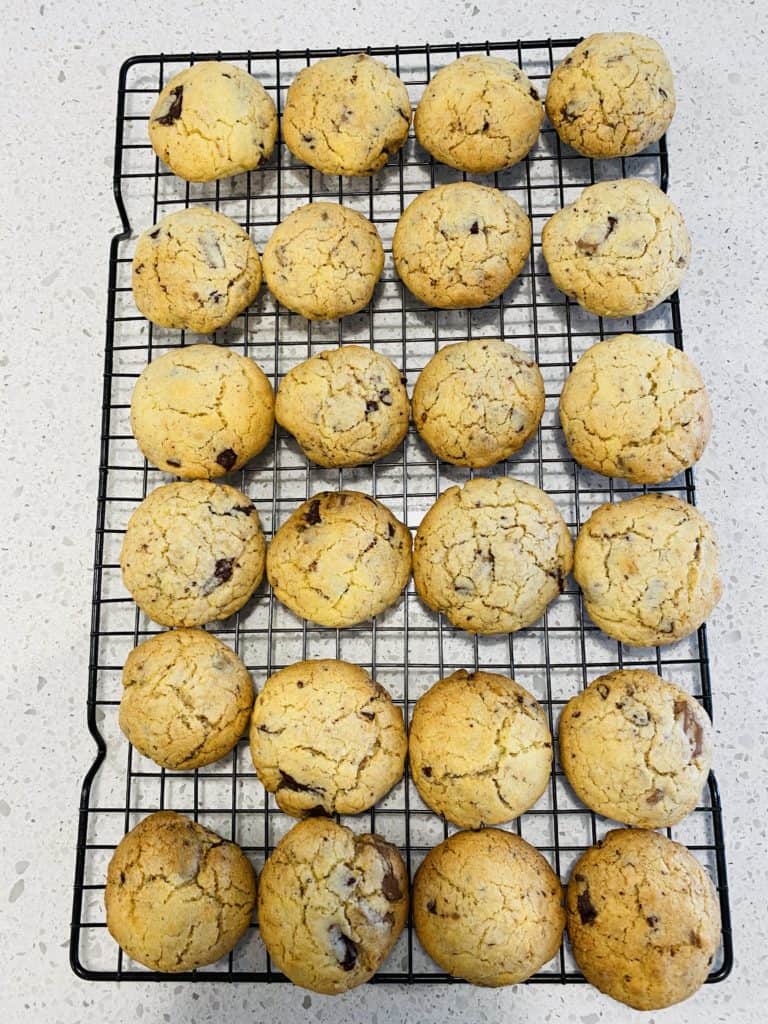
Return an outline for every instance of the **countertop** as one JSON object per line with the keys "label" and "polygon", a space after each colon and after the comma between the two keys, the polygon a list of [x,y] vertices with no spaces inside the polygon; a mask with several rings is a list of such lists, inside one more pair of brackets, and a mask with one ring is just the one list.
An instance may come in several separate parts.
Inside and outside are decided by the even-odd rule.
{"label": "countertop", "polygon": [[369,986],[334,1000],[281,985],[96,984],[80,981],[69,971],[68,942],[79,782],[94,752],[84,723],[108,244],[119,223],[111,191],[114,106],[119,65],[129,55],[145,52],[343,46],[573,36],[617,28],[647,32],[662,40],[676,74],[679,106],[670,135],[672,196],[684,211],[694,242],[694,262],[680,293],[687,348],[701,366],[714,398],[715,433],[697,471],[698,504],[717,527],[723,554],[725,596],[709,622],[718,768],[724,810],[735,942],[735,967],[727,982],[705,988],[685,1005],[645,1016],[648,1021],[764,1021],[768,987],[768,858],[766,854],[767,733],[764,701],[767,520],[765,516],[768,360],[765,165],[768,86],[765,59],[768,7],[759,0],[725,3],[617,0],[609,6],[553,0],[544,5],[458,0],[428,3],[266,4],[233,0],[221,6],[167,0],[161,5],[139,0],[118,7],[90,0],[23,5],[5,0],[0,9],[3,21],[2,175],[0,179],[3,291],[0,316],[0,378],[2,382],[2,694],[0,733],[0,926],[3,965],[0,1007],[4,1022],[179,1021],[368,1021],[630,1021],[641,1017],[586,986],[518,986],[501,992],[469,988]]}

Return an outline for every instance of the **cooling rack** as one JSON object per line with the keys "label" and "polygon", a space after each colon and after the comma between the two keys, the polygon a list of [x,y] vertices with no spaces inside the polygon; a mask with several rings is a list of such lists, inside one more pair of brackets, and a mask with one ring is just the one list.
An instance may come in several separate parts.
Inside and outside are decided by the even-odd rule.
{"label": "cooling rack", "polygon": [[[165,807],[183,812],[242,845],[257,869],[293,821],[282,814],[256,778],[245,738],[227,759],[192,772],[165,772],[130,747],[117,726],[122,666],[132,647],[159,630],[133,603],[120,582],[119,551],[128,517],[146,493],[170,478],[146,465],[130,433],[129,402],[135,379],[148,362],[170,349],[200,340],[183,332],[155,328],[139,316],[131,298],[130,267],[136,236],[166,213],[202,202],[245,225],[260,251],[276,224],[295,208],[311,199],[339,200],[375,222],[387,252],[384,274],[369,308],[340,322],[310,323],[284,309],[263,289],[256,303],[212,340],[254,358],[276,385],[292,366],[324,348],[350,342],[371,346],[402,367],[411,388],[419,371],[438,348],[455,340],[485,336],[506,338],[536,358],[546,383],[546,409],[540,430],[519,455],[485,472],[512,475],[544,488],[556,502],[573,534],[596,506],[648,490],[585,471],[570,459],[557,421],[557,402],[564,379],[582,352],[598,339],[629,330],[683,347],[677,294],[643,317],[607,322],[584,312],[552,286],[540,250],[540,231],[545,220],[591,182],[637,175],[668,188],[666,139],[635,158],[594,162],[563,146],[547,124],[529,157],[508,171],[472,178],[500,188],[518,200],[533,222],[535,248],[525,270],[500,299],[479,310],[439,311],[422,306],[400,283],[392,266],[391,241],[397,219],[407,203],[422,190],[467,176],[434,162],[413,139],[371,180],[324,176],[295,160],[282,143],[264,167],[244,175],[208,184],[185,184],[157,161],[147,139],[147,119],[156,95],[171,75],[200,59],[227,59],[259,78],[281,110],[287,87],[299,69],[321,58],[357,49],[135,56],[125,62],[119,76],[113,189],[122,226],[110,246],[104,379],[87,704],[88,729],[98,749],[82,785],[77,842],[70,957],[75,973],[91,980],[280,981],[254,926],[230,955],[211,967],[172,976],[154,973],[127,959],[107,933],[102,899],[108,861],[122,835],[150,812]],[[360,664],[388,689],[408,718],[415,700],[437,679],[461,667],[509,673],[540,699],[555,733],[560,708],[595,676],[620,667],[645,667],[685,686],[713,713],[705,629],[663,650],[629,648],[604,636],[586,618],[577,586],[572,581],[535,626],[504,637],[474,637],[456,630],[420,603],[411,584],[398,604],[371,622],[339,632],[299,621],[275,600],[265,582],[238,615],[208,628],[241,654],[258,687],[276,669],[308,657],[338,657]],[[318,490],[346,487],[372,493],[414,530],[439,493],[473,473],[438,462],[411,428],[403,447],[372,466],[332,471],[309,464],[291,438],[279,429],[265,452],[229,480],[252,497],[268,538],[296,505]],[[543,95],[552,69],[579,40],[553,40],[365,48],[403,78],[414,103],[436,69],[466,52],[486,53],[518,61]],[[540,849],[563,880],[579,854],[613,825],[578,804],[556,761],[548,789],[535,808],[507,827]],[[339,820],[358,831],[375,831],[400,846],[412,877],[427,851],[454,830],[426,808],[408,776],[369,813]],[[707,981],[725,979],[733,960],[720,798],[712,775],[699,807],[668,835],[686,845],[703,862],[718,889],[723,923],[722,944]],[[374,982],[452,982],[424,954],[409,924]],[[530,982],[584,982],[566,945]],[[694,480],[690,470],[661,489],[694,502]]]}

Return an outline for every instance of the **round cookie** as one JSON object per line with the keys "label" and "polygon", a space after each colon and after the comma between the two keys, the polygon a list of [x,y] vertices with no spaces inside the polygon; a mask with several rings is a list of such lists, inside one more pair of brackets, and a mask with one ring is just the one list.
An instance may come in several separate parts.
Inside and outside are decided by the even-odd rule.
{"label": "round cookie", "polygon": [[266,283],[273,295],[287,308],[311,320],[334,319],[358,312],[369,303],[384,266],[383,246],[375,226],[359,212],[338,204],[312,202],[296,209],[275,228],[264,250],[263,264]]}
{"label": "round cookie", "polygon": [[524,72],[514,63],[504,58],[472,54],[458,59],[440,69],[432,78],[425,90],[415,112],[414,123],[417,140],[436,159],[457,169],[477,173],[497,172],[520,161],[536,142],[544,117],[544,110],[537,92]]}
{"label": "round cookie", "polygon": [[718,602],[722,589],[718,573],[719,553],[711,525],[694,507],[674,496],[653,492],[616,504],[603,504],[594,511],[579,532],[575,546],[573,574],[582,591],[587,612],[596,625],[611,637],[630,645],[651,646],[673,643],[698,629]]}
{"label": "round cookie", "polygon": [[149,138],[155,153],[178,176],[190,181],[201,182],[226,177],[255,169],[271,155],[277,138],[278,122],[275,104],[260,82],[241,68],[224,62],[206,61],[194,65],[173,76],[162,90],[151,112],[149,120]]}
{"label": "round cookie", "polygon": [[344,992],[368,981],[384,962],[404,927],[408,912],[408,875],[398,849],[374,834],[358,835],[326,818],[311,818],[298,823],[281,839],[260,874],[258,897],[258,918],[261,937],[274,964],[295,984],[327,995]]}
{"label": "round cookie", "polygon": [[473,633],[492,634],[517,631],[535,622],[561,592],[571,567],[573,546],[568,529],[552,500],[540,489],[511,477],[474,478],[462,487],[455,486],[445,490],[425,516],[415,535],[413,574],[419,597],[433,610],[444,613],[453,625]]}
{"label": "round cookie", "polygon": [[256,363],[232,350],[207,343],[174,349],[148,364],[137,380],[131,400],[131,427],[140,449],[152,465],[183,478],[216,478],[240,468],[263,449],[274,432],[274,395],[268,379]]}
{"label": "round cookie", "polygon": [[555,69],[550,79],[546,100],[547,115],[562,140],[583,155],[596,158],[625,157],[638,153],[662,137],[675,114],[675,93],[672,72],[661,45],[649,37],[633,33],[600,33],[588,37],[578,44]]}
{"label": "round cookie", "polygon": [[164,810],[147,816],[119,842],[108,867],[105,892],[106,920],[109,932],[131,959],[159,972],[190,971],[218,960],[231,951],[248,928],[256,900],[256,882],[251,864],[240,847],[179,813]]}
{"label": "round cookie", "polygon": [[154,621],[167,626],[198,626],[230,616],[246,603],[261,581],[264,570],[266,546],[256,508],[247,496],[234,488],[205,481],[167,484],[152,491],[131,514],[123,542],[120,561],[124,584],[139,607]]}
{"label": "round cookie", "polygon": [[236,653],[211,634],[199,629],[180,629],[159,634],[145,641],[130,652],[122,673],[123,692],[119,714],[120,728],[134,747],[161,767],[177,770],[188,770],[210,764],[225,756],[234,748],[247,726],[254,698],[250,674]]}
{"label": "round cookie", "polygon": [[409,530],[382,504],[365,494],[354,491],[318,492],[298,507],[274,535],[267,556],[267,575],[276,597],[296,615],[323,626],[338,628],[354,625],[372,618],[397,601],[410,576],[412,543]]}
{"label": "round cookie", "polygon": [[704,983],[718,947],[720,936],[720,916],[717,895],[707,872],[685,847],[652,830],[620,829],[609,832],[604,839],[584,853],[574,866],[567,889],[567,929],[574,955],[587,980],[601,991],[630,1006],[641,1010],[660,1009],[686,999]]}
{"label": "round cookie", "polygon": [[531,248],[531,222],[515,200],[496,189],[469,182],[456,182],[424,191],[410,203],[399,218],[393,241],[393,256],[397,273],[411,292],[427,305],[448,309],[483,306],[501,295],[523,268]]}
{"label": "round cookie", "polygon": [[362,53],[320,60],[300,71],[288,89],[282,121],[283,138],[290,151],[299,159],[325,174],[357,176],[373,174],[387,163],[388,159],[401,148],[407,139],[411,117],[411,109],[407,91],[402,81],[382,63]]}
{"label": "round cookie", "polygon": [[247,232],[229,218],[206,207],[196,206],[170,214],[139,236],[132,264],[132,284],[134,300],[139,311],[156,325],[208,334],[226,326],[253,302],[261,285],[261,266],[257,251]]}
{"label": "round cookie", "polygon": [[512,985],[525,980],[554,956],[560,945],[565,924],[562,885],[543,856],[519,836],[493,828],[458,832],[431,850],[415,874],[412,897],[414,924],[419,941],[432,959],[449,974],[477,985],[490,986]]}
{"label": "round cookie", "polygon": [[701,704],[684,691],[651,672],[640,670],[620,670],[599,677],[564,706],[559,725],[560,758],[565,774],[580,800],[597,813],[626,824],[654,829],[676,824],[697,807],[708,776],[712,758],[712,725]]}
{"label": "round cookie", "polygon": [[462,828],[477,828],[513,820],[534,805],[544,791],[549,781],[552,762],[552,739],[543,710],[530,693],[512,680],[498,674],[460,670],[434,684],[415,704],[409,731],[409,760],[412,777],[423,800],[432,810]]}
{"label": "round cookie", "polygon": [[299,817],[321,811],[327,814],[357,814],[375,805],[403,775],[407,743],[402,713],[393,703],[389,694],[361,668],[346,661],[325,659],[304,661],[272,674],[259,694],[254,707],[250,729],[250,749],[258,777],[268,792],[274,793],[281,811]]}
{"label": "round cookie", "polygon": [[691,245],[683,218],[678,209],[657,186],[641,178],[601,182],[584,189],[577,200],[554,214],[545,224],[542,233],[542,249],[553,283],[586,310],[600,316],[619,318],[637,315],[654,308],[678,288],[689,264]]}
{"label": "round cookie", "polygon": [[289,371],[279,386],[275,408],[277,422],[292,434],[308,458],[325,467],[356,466],[374,461],[390,453],[403,441],[408,429],[410,407],[403,376],[391,360],[371,349],[356,345],[345,345],[315,355]]}
{"label": "round cookie", "polygon": [[564,385],[559,403],[560,419],[567,445],[574,458],[584,467],[607,476],[622,477],[636,483],[659,483],[669,480],[693,464],[701,457],[710,435],[712,417],[707,391],[698,368],[685,353],[671,346],[639,335],[623,334],[595,344],[582,355]]}
{"label": "round cookie", "polygon": [[413,395],[413,414],[416,427],[424,441],[439,458],[452,464],[477,468],[489,466],[508,457],[522,447],[536,431],[544,410],[545,396],[543,379],[536,363],[514,346],[503,341],[485,338],[451,344],[434,355],[418,376]]}

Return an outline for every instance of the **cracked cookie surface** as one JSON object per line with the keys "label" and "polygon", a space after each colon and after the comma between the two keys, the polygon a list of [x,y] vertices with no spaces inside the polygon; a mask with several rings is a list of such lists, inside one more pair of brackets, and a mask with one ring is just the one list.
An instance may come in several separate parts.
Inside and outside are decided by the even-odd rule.
{"label": "cracked cookie surface", "polygon": [[551,499],[541,490],[520,480],[503,477],[474,479],[462,487],[454,486],[443,492],[425,516],[416,533],[414,548],[414,579],[419,597],[433,610],[443,612],[454,626],[473,633],[490,634],[516,631],[535,622],[561,592],[572,564],[573,545],[565,522]]}
{"label": "cracked cookie surface", "polygon": [[287,308],[311,320],[335,319],[357,312],[369,303],[384,266],[383,247],[376,227],[357,211],[335,203],[313,202],[297,208],[276,227],[265,247],[263,261],[266,283],[273,295]]}
{"label": "cracked cookie surface", "polygon": [[261,581],[264,570],[266,546],[257,510],[248,497],[234,488],[205,481],[168,484],[155,489],[143,500],[130,517],[123,542],[120,561],[124,584],[139,607],[154,621],[167,626],[197,626],[228,617],[245,604]]}
{"label": "cracked cookie surface", "polygon": [[269,381],[254,361],[232,350],[205,343],[172,350],[147,365],[136,382],[131,401],[131,426],[140,449],[152,465],[182,478],[217,478],[240,468],[263,449],[272,435],[274,424],[274,395]]}
{"label": "cracked cookie surface", "polygon": [[411,117],[409,97],[404,83],[381,62],[364,53],[322,59],[300,71],[288,89],[282,120],[283,139],[294,156],[323,173],[335,175],[363,176],[372,174],[385,165],[390,157],[400,149],[407,139]]}
{"label": "cracked cookie surface", "polygon": [[227,325],[253,302],[260,288],[262,275],[259,256],[247,232],[229,218],[206,207],[197,206],[170,214],[139,236],[132,265],[132,285],[135,304],[143,316],[161,327],[186,329],[198,333],[209,334]]}
{"label": "cracked cookie surface", "polygon": [[275,409],[277,421],[293,435],[307,458],[325,467],[354,466],[372,462],[390,453],[403,441],[408,429],[410,406],[402,374],[388,358],[370,349],[355,345],[345,345],[338,348],[321,352],[290,370],[279,386]]}
{"label": "cracked cookie surface", "polygon": [[472,54],[460,58],[438,70],[427,86],[417,107],[414,119],[416,136],[421,145],[438,160],[460,170],[478,173],[495,172],[515,164],[525,156],[536,142],[544,117],[544,111],[539,95],[525,73],[513,62],[503,58]]}
{"label": "cracked cookie surface", "polygon": [[397,273],[411,292],[427,305],[443,308],[480,307],[498,297],[522,270],[531,248],[531,222],[517,202],[498,190],[470,182],[456,182],[424,191],[410,203],[399,218],[393,241],[393,256]]}
{"label": "cracked cookie surface", "polygon": [[565,383],[559,402],[560,419],[567,445],[574,458],[584,467],[608,476],[625,478],[637,483],[659,483],[669,480],[692,465],[701,457],[710,435],[712,417],[707,391],[698,368],[685,353],[673,347],[639,335],[625,334],[595,344],[581,356]]}
{"label": "cracked cookie surface", "polygon": [[130,958],[152,969],[164,972],[188,971],[217,961],[234,947],[249,926],[256,899],[256,882],[251,864],[240,847],[175,812],[163,811],[150,814],[121,840],[109,864],[105,893],[107,928]]}
{"label": "cracked cookie surface", "polygon": [[675,642],[698,629],[718,602],[722,589],[718,574],[719,552],[711,526],[698,510],[675,496],[654,492],[615,504],[603,504],[594,511],[578,533],[574,555],[574,577],[582,590],[586,609],[592,620],[608,635],[627,644],[638,646],[664,645]]}
{"label": "cracked cookie surface", "polygon": [[567,889],[567,927],[573,953],[587,980],[601,991],[634,1008],[644,1010],[665,1008],[689,997],[704,983],[720,941],[720,914],[716,892],[707,872],[685,847],[653,831],[620,828],[609,832],[601,842],[587,850],[574,866]]}
{"label": "cracked cookie surface", "polygon": [[712,762],[712,726],[704,708],[689,694],[655,674],[641,670],[621,670],[598,677],[581,693],[572,698],[563,710],[559,724],[560,761],[570,783],[580,800],[597,813],[629,825],[654,829],[677,824],[698,805]]}
{"label": "cracked cookie surface", "polygon": [[128,656],[122,674],[123,693],[119,713],[120,728],[134,747],[157,764],[168,769],[187,770],[210,764],[222,758],[234,748],[247,726],[254,698],[250,674],[236,653],[211,634],[199,629],[179,629],[159,634],[141,643]]}
{"label": "cracked cookie surface", "polygon": [[409,731],[409,760],[412,777],[423,800],[435,812],[462,828],[477,828],[513,820],[534,805],[549,782],[552,759],[552,739],[543,709],[529,692],[509,678],[493,673],[460,670],[434,684],[415,704]]}
{"label": "cracked cookie surface", "polygon": [[543,379],[537,365],[515,346],[496,339],[476,339],[449,345],[436,353],[420,373],[413,392],[413,417],[417,430],[432,451],[441,459],[456,465],[485,468],[506,458],[523,447],[538,427],[544,410],[545,396]]}
{"label": "cracked cookie surface", "polygon": [[328,814],[357,814],[376,804],[403,775],[407,743],[402,713],[394,704],[388,692],[359,667],[341,660],[322,659],[299,662],[271,675],[255,702],[250,729],[250,750],[259,779],[285,813],[298,817],[322,811]]}
{"label": "cracked cookie surface", "polygon": [[546,101],[547,114],[561,139],[585,156],[598,158],[625,157],[638,153],[659,139],[668,128],[675,112],[675,92],[672,72],[661,45],[649,37],[633,33],[601,33],[590,36],[577,45],[555,69],[550,80]]}
{"label": "cracked cookie surface", "polygon": [[542,233],[542,249],[553,283],[586,310],[605,317],[620,318],[639,314],[654,308],[678,288],[688,267],[691,249],[689,237],[681,212],[656,185],[642,179],[627,178],[616,181],[605,181],[585,188],[576,200],[553,215],[545,224]]}
{"label": "cracked cookie surface", "polygon": [[429,852],[415,876],[412,897],[414,922],[418,938],[431,958],[448,973],[477,985],[498,986],[514,984],[525,980],[555,955],[561,943],[565,921],[561,883],[543,856],[520,837],[494,828],[456,833]]}
{"label": "cracked cookie surface", "polygon": [[358,835],[326,818],[310,818],[295,825],[280,841],[264,866],[259,882],[258,915],[260,933],[273,963],[294,983],[308,989],[327,994],[341,993],[369,980],[389,954],[405,924],[409,905],[407,872],[398,849],[375,834]]}
{"label": "cracked cookie surface", "polygon": [[277,598],[296,615],[327,627],[347,627],[372,618],[397,601],[410,576],[412,543],[410,531],[384,505],[365,494],[354,491],[319,492],[298,507],[275,534],[267,555],[267,576]]}
{"label": "cracked cookie surface", "polygon": [[223,62],[208,61],[199,63],[174,75],[163,88],[151,112],[149,120],[149,138],[155,153],[178,177],[195,182],[209,181],[255,169],[272,154],[277,136],[278,124],[275,103],[259,81],[239,67]]}

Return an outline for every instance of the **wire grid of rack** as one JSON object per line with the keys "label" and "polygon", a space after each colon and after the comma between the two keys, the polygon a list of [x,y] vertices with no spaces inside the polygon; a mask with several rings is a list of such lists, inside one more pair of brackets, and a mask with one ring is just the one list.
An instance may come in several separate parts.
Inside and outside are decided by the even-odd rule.
{"label": "wire grid of rack", "polygon": [[[131,296],[130,267],[136,236],[166,213],[197,203],[209,204],[246,226],[260,251],[275,225],[293,209],[312,199],[344,202],[376,223],[387,253],[384,275],[367,310],[338,322],[310,323],[280,307],[267,292],[213,340],[254,358],[276,384],[292,366],[324,348],[342,343],[367,344],[399,364],[412,387],[418,372],[441,345],[471,337],[504,337],[536,358],[546,383],[546,409],[538,435],[518,455],[486,472],[512,475],[543,487],[559,506],[573,534],[597,505],[647,490],[599,476],[576,466],[564,445],[555,410],[563,381],[581,353],[598,339],[630,329],[683,347],[677,294],[641,318],[605,322],[583,311],[553,287],[542,259],[539,236],[543,222],[589,184],[605,178],[640,176],[668,187],[666,139],[634,159],[593,162],[562,145],[548,123],[529,157],[508,171],[472,179],[499,187],[518,200],[533,222],[534,248],[528,266],[501,298],[480,310],[440,311],[422,306],[398,281],[391,259],[391,236],[405,204],[426,188],[467,176],[434,162],[413,139],[372,179],[327,177],[296,161],[281,142],[262,169],[207,185],[183,183],[158,162],[147,141],[147,117],[158,91],[171,75],[200,59],[227,59],[245,68],[262,82],[281,110],[287,87],[300,68],[320,58],[357,50],[301,51],[134,56],[120,69],[113,187],[123,229],[111,243],[88,699],[88,727],[99,749],[82,785],[70,950],[75,973],[93,980],[163,980],[127,958],[106,932],[103,891],[108,860],[124,833],[150,812],[165,807],[183,812],[242,845],[257,869],[293,821],[282,814],[256,778],[245,738],[225,760],[193,772],[165,772],[131,748],[117,727],[121,668],[130,649],[159,629],[135,607],[119,580],[119,550],[128,516],[149,490],[170,479],[144,462],[130,432],[129,404],[134,381],[148,361],[172,348],[201,340],[183,332],[155,328],[138,315]],[[571,582],[536,625],[511,635],[478,638],[454,629],[420,603],[411,584],[397,605],[367,624],[337,632],[298,620],[275,600],[265,582],[238,615],[208,628],[240,653],[259,688],[272,671],[306,657],[337,657],[361,664],[386,686],[408,719],[415,701],[435,680],[461,667],[509,673],[541,700],[555,734],[560,707],[595,676],[619,667],[647,667],[687,687],[712,712],[705,629],[669,648],[628,648],[599,633],[584,613],[578,588]],[[381,500],[413,530],[441,491],[474,475],[436,460],[412,428],[402,448],[370,467],[330,471],[308,463],[291,438],[279,429],[266,451],[229,480],[252,497],[268,538],[296,505],[318,490],[346,487],[366,491]],[[540,849],[563,880],[577,856],[613,825],[578,804],[556,761],[548,790],[534,808],[508,827]],[[404,79],[414,104],[436,68],[469,51],[502,56],[518,61],[543,95],[552,69],[578,40],[561,40],[366,48]],[[376,831],[400,846],[412,877],[425,853],[455,829],[426,809],[408,776],[370,812],[340,821],[358,831]],[[708,869],[719,891],[724,938],[708,979],[720,982],[732,968],[732,948],[721,813],[716,780],[711,777],[699,808],[668,834],[687,845]],[[173,978],[272,982],[283,979],[270,962],[255,925],[232,953],[215,965]],[[425,955],[409,925],[374,981],[451,982]],[[566,944],[532,982],[583,982]],[[693,502],[695,485],[690,471],[661,488]]]}

